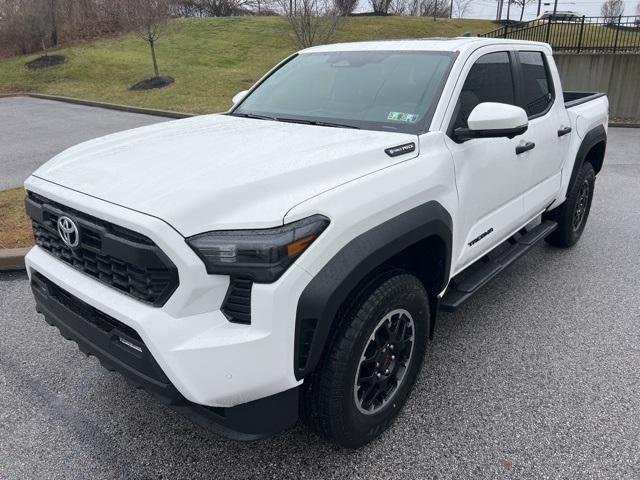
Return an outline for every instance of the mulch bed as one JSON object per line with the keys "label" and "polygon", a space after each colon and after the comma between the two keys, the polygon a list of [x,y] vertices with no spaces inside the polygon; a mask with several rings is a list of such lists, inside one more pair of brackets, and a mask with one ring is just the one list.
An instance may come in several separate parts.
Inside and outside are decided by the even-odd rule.
{"label": "mulch bed", "polygon": [[171,84],[175,81],[173,77],[167,76],[157,76],[159,77],[154,77],[143,80],[129,87],[129,90],[136,91],[153,89],[162,88],[166,87]]}
{"label": "mulch bed", "polygon": [[46,68],[64,63],[65,57],[61,55],[46,55],[35,59],[28,62],[25,65],[26,68],[32,70]]}

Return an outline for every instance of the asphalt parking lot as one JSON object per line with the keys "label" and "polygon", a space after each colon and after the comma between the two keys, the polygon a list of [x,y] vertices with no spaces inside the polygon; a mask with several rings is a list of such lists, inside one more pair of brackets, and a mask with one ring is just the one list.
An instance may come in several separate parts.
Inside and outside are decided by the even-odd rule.
{"label": "asphalt parking lot", "polygon": [[94,358],[87,358],[36,314],[25,274],[0,274],[0,479],[70,478],[113,479],[252,478],[463,479],[510,478],[640,479],[640,204],[640,129],[611,129],[607,158],[598,179],[590,219],[580,243],[569,251],[540,246],[501,275],[455,314],[441,314],[434,341],[429,344],[422,373],[404,410],[390,430],[372,444],[357,451],[339,450],[299,426],[274,438],[246,445],[225,440],[196,426],[127,383],[123,378],[102,369]]}
{"label": "asphalt parking lot", "polygon": [[0,98],[0,190],[21,186],[26,178],[39,166],[63,150],[80,142],[119,131],[168,120],[161,117],[131,113],[28,97]]}

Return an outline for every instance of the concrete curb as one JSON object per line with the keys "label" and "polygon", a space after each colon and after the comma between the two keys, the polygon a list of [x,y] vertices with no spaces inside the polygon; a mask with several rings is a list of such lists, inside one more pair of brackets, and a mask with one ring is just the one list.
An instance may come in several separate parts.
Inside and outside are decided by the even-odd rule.
{"label": "concrete curb", "polygon": [[79,99],[71,97],[32,93],[14,93],[10,94],[0,94],[0,98],[21,97],[26,97],[57,101],[86,106],[116,110],[132,113],[151,115],[177,119],[193,117],[199,114],[146,108],[96,101]]}
{"label": "concrete curb", "polygon": [[617,128],[640,128],[640,123],[634,123],[614,122],[609,122],[608,126],[610,127]]}
{"label": "concrete curb", "polygon": [[104,102],[85,100],[69,97],[40,94],[28,94],[29,97],[58,101],[69,103],[121,111],[132,113],[144,114],[178,119],[196,116],[197,114],[155,109],[144,108]]}
{"label": "concrete curb", "polygon": [[0,249],[0,272],[7,271],[25,270],[25,264],[24,257],[32,247],[28,247],[26,248],[4,249]]}

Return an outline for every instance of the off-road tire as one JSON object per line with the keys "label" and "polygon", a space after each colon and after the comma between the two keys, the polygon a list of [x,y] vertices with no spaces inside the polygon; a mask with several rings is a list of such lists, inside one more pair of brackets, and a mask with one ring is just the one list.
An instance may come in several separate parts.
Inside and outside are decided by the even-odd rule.
{"label": "off-road tire", "polygon": [[[428,336],[429,314],[428,296],[422,283],[414,276],[397,270],[380,273],[353,295],[351,304],[341,312],[335,332],[320,363],[313,373],[304,380],[301,398],[301,419],[309,427],[336,444],[349,448],[355,448],[370,442],[386,430],[398,414],[411,390],[422,364]],[[370,342],[373,332],[380,328],[380,320],[399,309],[404,310],[410,314],[413,327],[413,345],[402,377],[388,401],[375,413],[362,413],[354,394],[356,378],[363,353]]]}
{"label": "off-road tire", "polygon": [[[562,248],[567,248],[573,246],[580,238],[584,230],[589,214],[593,197],[595,182],[595,172],[591,163],[584,162],[575,180],[571,186],[570,190],[564,203],[553,210],[543,214],[543,219],[557,221],[558,227],[545,240],[551,245]],[[580,209],[582,209],[579,222],[576,226],[576,215],[580,215]],[[584,198],[584,189],[588,189],[586,198]]]}

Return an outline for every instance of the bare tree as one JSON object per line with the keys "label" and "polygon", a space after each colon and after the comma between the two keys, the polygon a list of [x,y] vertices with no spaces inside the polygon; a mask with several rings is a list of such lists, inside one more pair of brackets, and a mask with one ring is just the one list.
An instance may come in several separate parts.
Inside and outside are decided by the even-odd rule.
{"label": "bare tree", "polygon": [[294,34],[297,43],[300,48],[307,48],[311,46],[328,42],[335,34],[337,30],[342,24],[344,18],[332,0],[280,0],[281,7],[287,18],[289,24]]}
{"label": "bare tree", "polygon": [[601,13],[603,17],[607,18],[610,23],[613,23],[614,19],[622,15],[624,11],[625,6],[623,0],[606,0],[603,4],[601,8]]}
{"label": "bare tree", "polygon": [[136,30],[141,38],[149,44],[153,64],[154,74],[156,78],[160,77],[156,52],[156,43],[162,32],[171,13],[171,5],[169,0],[125,0],[123,4],[122,12],[125,16],[125,20],[132,28]]}
{"label": "bare tree", "polygon": [[51,38],[55,30],[55,15],[53,11],[55,4],[49,0],[33,0],[23,5],[21,27],[25,35],[35,43],[39,44],[42,50],[44,58],[48,56],[48,44],[53,43]]}
{"label": "bare tree", "polygon": [[472,5],[473,0],[452,0],[452,16],[455,16],[457,18],[462,18],[469,13]]}
{"label": "bare tree", "polygon": [[524,11],[527,5],[537,0],[511,0],[511,3],[520,7],[521,8],[519,21],[522,22],[524,13]]}
{"label": "bare tree", "polygon": [[181,16],[212,17],[237,15],[250,12],[250,8],[255,8],[259,13],[271,0],[174,0],[170,2],[175,13]]}
{"label": "bare tree", "polygon": [[340,15],[347,16],[351,14],[355,9],[358,3],[358,0],[334,0],[335,7]]}
{"label": "bare tree", "polygon": [[122,21],[125,16],[120,13],[129,0],[0,0],[0,55],[28,53],[41,49],[49,49],[67,41],[82,38],[92,38],[106,34],[125,31],[128,27]]}
{"label": "bare tree", "polygon": [[379,14],[388,14],[393,0],[368,0],[372,8],[374,13]]}
{"label": "bare tree", "polygon": [[400,11],[399,3],[403,3],[404,6],[399,14],[404,14],[414,16],[424,16],[446,18],[450,16],[451,8],[450,0],[396,0],[393,4],[396,11]]}

